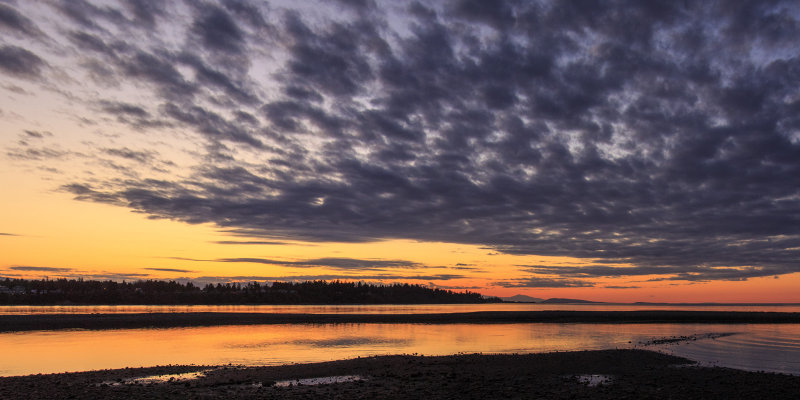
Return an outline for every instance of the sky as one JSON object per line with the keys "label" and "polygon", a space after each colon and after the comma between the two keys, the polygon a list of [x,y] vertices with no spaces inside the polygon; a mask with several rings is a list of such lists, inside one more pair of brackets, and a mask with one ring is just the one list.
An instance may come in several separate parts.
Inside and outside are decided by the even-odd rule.
{"label": "sky", "polygon": [[0,276],[14,278],[171,279],[213,282],[334,279],[380,283],[405,282],[500,296],[566,297],[601,301],[718,302],[800,302],[800,17],[800,4],[792,1],[439,1],[429,2],[352,0],[318,1],[0,0]]}

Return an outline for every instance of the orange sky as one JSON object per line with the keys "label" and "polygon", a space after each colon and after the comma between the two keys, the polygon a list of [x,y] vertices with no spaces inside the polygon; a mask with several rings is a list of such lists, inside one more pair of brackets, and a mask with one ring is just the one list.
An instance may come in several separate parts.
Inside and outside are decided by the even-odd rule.
{"label": "orange sky", "polygon": [[[11,174],[7,168],[0,175],[4,187],[15,187],[14,191],[0,198],[0,215],[4,231],[13,232],[15,236],[0,236],[2,250],[0,276],[28,278],[86,277],[100,279],[193,279],[223,281],[228,279],[239,281],[269,277],[335,276],[344,279],[366,275],[397,275],[407,277],[400,279],[363,279],[380,283],[409,282],[479,292],[486,295],[507,296],[522,294],[540,298],[573,298],[613,302],[797,302],[800,274],[751,279],[744,281],[689,282],[675,281],[646,282],[656,276],[591,279],[592,287],[543,288],[501,287],[502,283],[525,278],[524,265],[550,265],[577,266],[591,264],[591,260],[561,257],[518,256],[506,254],[478,245],[393,240],[365,243],[291,242],[283,244],[221,244],[217,242],[271,241],[267,239],[233,236],[210,224],[193,225],[167,220],[154,220],[122,208],[73,200],[70,195],[50,190],[47,181],[20,179],[21,173]],[[405,260],[421,265],[413,268],[344,271],[320,266],[299,268],[257,263],[233,263],[213,261],[225,258],[253,258],[289,261],[330,258],[349,258],[363,260]],[[20,267],[43,267],[63,270],[42,271],[13,269]],[[430,277],[445,274],[463,276],[458,278],[434,279]],[[414,279],[418,276],[429,276],[425,279]]]}

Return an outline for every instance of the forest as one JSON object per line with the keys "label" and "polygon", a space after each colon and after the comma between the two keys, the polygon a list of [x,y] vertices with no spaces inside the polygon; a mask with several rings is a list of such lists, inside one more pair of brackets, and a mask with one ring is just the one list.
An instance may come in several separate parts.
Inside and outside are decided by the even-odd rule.
{"label": "forest", "polygon": [[0,280],[0,305],[192,305],[239,304],[436,304],[501,302],[498,298],[486,298],[475,292],[458,292],[414,284],[405,284],[378,285],[361,282],[331,281],[228,283],[208,284],[202,287],[196,285],[191,282],[181,283],[174,281],[144,280],[132,282],[101,281],[77,279],[35,280],[13,279]]}

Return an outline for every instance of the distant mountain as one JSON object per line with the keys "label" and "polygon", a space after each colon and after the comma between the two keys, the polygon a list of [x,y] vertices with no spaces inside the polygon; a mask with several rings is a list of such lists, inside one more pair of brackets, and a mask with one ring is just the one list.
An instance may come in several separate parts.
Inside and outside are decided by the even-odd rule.
{"label": "distant mountain", "polygon": [[546,304],[558,304],[579,303],[602,303],[600,302],[591,301],[585,300],[576,299],[556,298],[552,298],[545,300],[541,301],[541,303]]}
{"label": "distant mountain", "polygon": [[506,302],[510,302],[531,303],[538,303],[543,301],[543,299],[539,298],[532,297],[525,295],[518,294],[513,296],[507,297],[501,297],[502,300]]}

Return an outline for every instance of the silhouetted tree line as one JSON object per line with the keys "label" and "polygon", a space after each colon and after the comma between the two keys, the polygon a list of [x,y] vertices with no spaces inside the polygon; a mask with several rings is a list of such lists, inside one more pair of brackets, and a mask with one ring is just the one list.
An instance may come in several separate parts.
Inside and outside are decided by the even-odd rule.
{"label": "silhouetted tree line", "polygon": [[414,304],[437,303],[475,303],[498,302],[498,298],[484,298],[479,293],[467,291],[462,293],[414,284],[377,285],[358,282],[329,281],[279,282],[263,284],[257,282],[245,283],[208,284],[201,288],[190,282],[184,284],[173,281],[146,280],[133,282],[97,281],[77,279],[37,280],[8,279],[0,280],[0,304],[11,305],[50,305],[75,304],[142,305],[169,304],[181,305],[204,304]]}

